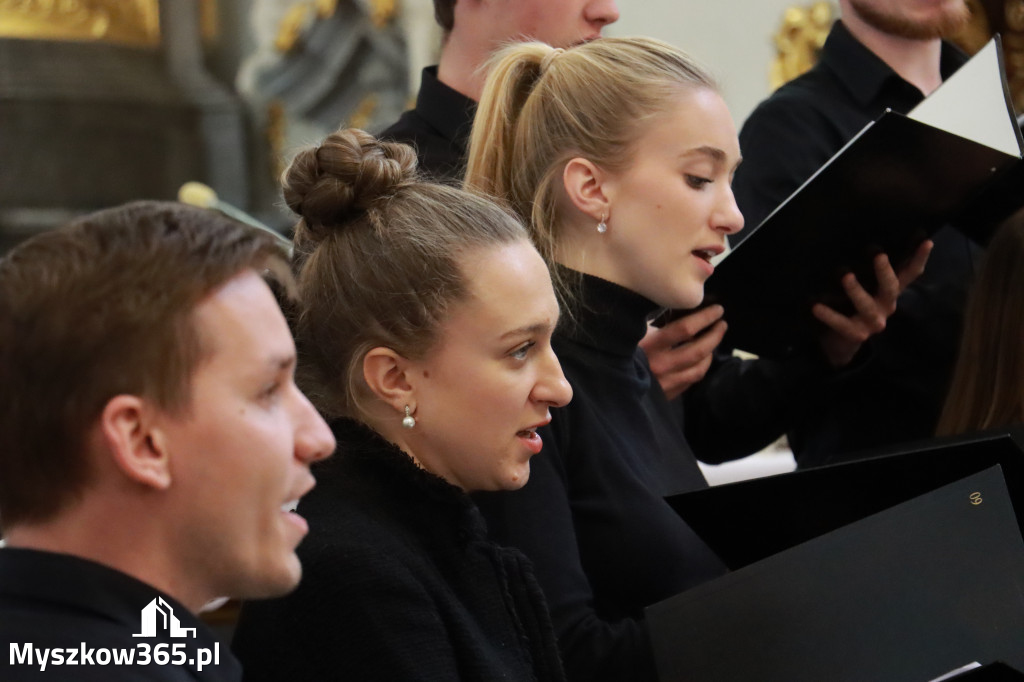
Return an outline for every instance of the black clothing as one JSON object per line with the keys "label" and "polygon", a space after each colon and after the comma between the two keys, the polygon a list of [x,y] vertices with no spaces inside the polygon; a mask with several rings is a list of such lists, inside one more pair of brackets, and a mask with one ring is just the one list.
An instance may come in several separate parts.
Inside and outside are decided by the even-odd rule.
{"label": "black clothing", "polygon": [[[213,633],[181,604],[147,584],[111,568],[76,556],[24,549],[0,548],[0,640],[4,649],[0,669],[0,679],[9,682],[40,680],[88,682],[150,681],[183,682],[195,681],[226,682],[241,679],[241,668],[226,646],[217,641]],[[195,637],[173,638],[158,626],[156,637],[132,637],[142,633],[142,610],[155,599],[163,599],[183,628],[195,628]],[[186,659],[195,660],[198,648],[218,652],[219,665],[204,665],[201,672]],[[144,654],[152,660],[159,646],[182,664],[137,664]],[[110,650],[133,651],[133,665],[113,663],[117,655]],[[50,649],[45,668],[41,670],[38,659],[42,649]],[[25,656],[27,643],[33,648],[31,665]],[[53,656],[57,649],[63,650],[58,664]],[[18,648],[18,659],[9,648],[14,643]],[[72,660],[68,650],[76,652]]]}
{"label": "black clothing", "polygon": [[[925,97],[916,87],[903,79],[851,34],[841,21],[836,21],[821,52],[818,64],[808,72],[784,85],[758,106],[744,123],[740,136],[744,160],[736,172],[733,187],[737,202],[744,216],[746,228],[730,240],[734,245],[739,242],[775,208],[870,122],[881,116],[887,108],[906,114]],[[940,72],[943,79],[948,78],[966,61],[966,56],[951,45],[943,43]]]}
{"label": "black clothing", "polygon": [[533,562],[537,575],[547,597],[569,680],[627,680],[634,682],[656,679],[649,637],[643,618],[644,607],[724,573],[724,565],[662,499],[668,494],[707,486],[659,384],[654,380],[638,343],[646,331],[646,318],[657,306],[638,294],[596,277],[583,276],[581,302],[574,322],[565,315],[552,343],[575,395],[568,405],[553,411],[553,422],[542,430],[543,451],[532,460],[529,482],[519,491],[477,496],[494,537],[521,548]]}
{"label": "black clothing", "polygon": [[860,370],[868,353],[862,353],[847,367],[838,370],[831,367],[816,347],[783,359],[740,359],[723,350],[715,350],[710,366],[703,379],[686,390],[681,397],[685,422],[685,435],[696,457],[702,462],[716,464],[742,458],[767,448],[790,428],[824,390],[831,390],[837,382]]}
{"label": "black clothing", "polygon": [[394,682],[413,681],[556,681],[564,679],[547,610],[526,558],[517,550],[501,547],[486,539],[484,523],[472,501],[463,491],[418,467],[409,456],[366,427],[346,419],[332,423],[340,454],[317,467],[318,486],[300,502],[299,512],[307,518],[312,532],[298,549],[305,574],[296,592],[282,599],[244,605],[233,646],[246,668],[246,680],[348,680]]}
{"label": "black clothing", "polygon": [[[932,436],[944,400],[961,331],[962,311],[977,249],[966,237],[946,227],[934,236],[935,246],[924,274],[899,299],[897,312],[889,318],[886,330],[869,341],[874,358],[859,371],[839,377],[812,401],[788,434],[799,467],[815,466],[852,457],[858,452]],[[734,179],[734,193],[748,226],[755,226],[858,132],[888,108],[905,113],[922,100],[924,95],[853,37],[840,21],[831,30],[818,63],[811,71],[785,85],[756,108],[742,128],[739,139],[745,158]],[[943,45],[941,68],[944,79],[965,62],[965,56],[949,45]]]}
{"label": "black clothing", "polygon": [[472,123],[476,108],[476,102],[437,80],[437,66],[424,68],[415,108],[402,114],[398,121],[381,133],[380,138],[406,143],[416,148],[419,161],[419,168],[429,176],[435,179],[460,183],[465,171],[466,155]]}

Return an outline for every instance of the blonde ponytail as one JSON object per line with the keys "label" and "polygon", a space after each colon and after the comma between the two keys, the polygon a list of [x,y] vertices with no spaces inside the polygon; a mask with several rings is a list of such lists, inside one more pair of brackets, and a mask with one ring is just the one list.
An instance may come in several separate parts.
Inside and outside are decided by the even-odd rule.
{"label": "blonde ponytail", "polygon": [[[613,173],[626,167],[647,120],[671,107],[683,90],[699,88],[717,89],[713,79],[687,55],[671,45],[651,38],[603,38],[562,51],[541,43],[517,43],[498,52],[489,63],[487,77],[471,135],[465,188],[492,195],[527,222],[535,245],[548,264],[556,262],[562,175],[566,162],[580,156]],[[563,304],[572,302],[571,288],[556,269],[552,275]]]}

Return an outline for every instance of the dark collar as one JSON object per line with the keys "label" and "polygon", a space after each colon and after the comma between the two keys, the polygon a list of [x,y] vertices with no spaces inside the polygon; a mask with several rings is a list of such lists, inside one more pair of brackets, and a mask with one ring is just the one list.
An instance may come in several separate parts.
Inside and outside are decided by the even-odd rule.
{"label": "dark collar", "polygon": [[[915,87],[900,77],[892,68],[854,37],[840,20],[835,22],[822,49],[820,61],[824,68],[832,70],[847,87],[861,105],[866,106],[877,99],[885,88],[894,86],[912,88],[918,100],[923,98],[923,94]],[[967,56],[952,44],[943,41],[940,61],[940,72],[944,81],[967,61]]]}
{"label": "dark collar", "polygon": [[651,315],[660,309],[658,305],[641,295],[619,285],[595,276],[575,272],[566,268],[561,268],[570,282],[578,282],[578,287],[574,287],[577,296],[572,315],[563,315],[559,333],[574,341],[615,355],[632,357],[647,330],[647,321]]}
{"label": "dark collar", "polygon": [[477,103],[473,100],[438,80],[437,73],[438,66],[430,66],[423,69],[420,89],[417,96],[416,109],[421,116],[446,139],[454,141],[462,150],[467,147],[473,119],[475,114]]}
{"label": "dark collar", "polygon": [[322,482],[324,493],[344,494],[345,486],[353,482],[348,478],[355,471],[359,477],[369,477],[376,481],[376,488],[403,500],[403,505],[410,513],[411,522],[429,524],[431,533],[445,533],[436,523],[438,513],[448,519],[462,541],[486,538],[486,528],[475,504],[465,491],[417,465],[409,455],[366,425],[353,419],[340,418],[331,421],[330,425],[337,442],[337,454],[313,469],[318,481],[316,494]]}
{"label": "dark collar", "polygon": [[[57,613],[71,611],[88,614],[100,621],[113,621],[129,633],[141,632],[142,610],[156,598],[162,598],[172,609],[182,628],[195,628],[196,638],[189,641],[190,647],[213,649],[217,641],[211,630],[182,604],[148,584],[110,567],[73,555],[19,548],[2,548],[0,552],[0,595],[37,604],[42,608],[51,608]],[[201,674],[188,666],[197,679],[240,679],[241,667],[225,646],[221,646],[220,672],[213,672],[208,668]]]}

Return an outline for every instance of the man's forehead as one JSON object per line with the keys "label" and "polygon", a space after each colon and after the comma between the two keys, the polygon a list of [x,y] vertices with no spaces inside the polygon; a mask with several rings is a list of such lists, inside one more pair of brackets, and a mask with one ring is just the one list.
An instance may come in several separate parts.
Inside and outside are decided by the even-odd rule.
{"label": "man's forehead", "polygon": [[204,352],[208,359],[222,350],[230,355],[245,355],[247,362],[255,361],[267,365],[282,365],[294,362],[295,349],[287,324],[270,288],[254,270],[248,270],[240,273],[212,291],[194,309],[194,318]]}

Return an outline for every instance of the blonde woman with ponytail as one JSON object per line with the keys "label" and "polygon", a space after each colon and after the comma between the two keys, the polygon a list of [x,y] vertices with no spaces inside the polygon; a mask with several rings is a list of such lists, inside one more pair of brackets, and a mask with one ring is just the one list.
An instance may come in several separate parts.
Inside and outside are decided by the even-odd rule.
{"label": "blonde woman with ponytail", "polygon": [[334,465],[320,470],[317,487],[299,505],[311,532],[298,551],[305,571],[299,589],[284,600],[246,605],[233,644],[250,680],[471,681],[519,680],[558,681],[564,678],[544,599],[522,552],[491,542],[468,492],[519,488],[529,479],[531,459],[544,445],[536,430],[550,420],[549,409],[565,405],[572,396],[549,342],[560,312],[545,265],[520,222],[491,202],[458,189],[419,181],[414,150],[403,144],[380,142],[362,130],[340,130],[297,155],[283,177],[285,201],[301,217],[295,230],[300,304],[295,318],[300,381],[340,442]]}
{"label": "blonde woman with ponytail", "polygon": [[[543,431],[547,452],[535,465],[529,484],[517,492],[479,498],[492,531],[532,559],[549,604],[569,680],[641,682],[657,679],[643,613],[644,607],[724,573],[724,565],[663,500],[665,495],[707,485],[684,435],[677,405],[669,404],[640,347],[652,315],[663,308],[686,309],[700,305],[713,258],[725,251],[727,237],[743,228],[743,219],[732,196],[731,179],[741,157],[732,117],[710,76],[681,51],[651,38],[601,38],[563,51],[538,43],[511,46],[493,58],[472,133],[465,186],[498,198],[527,222],[537,248],[551,267],[565,317],[553,342],[575,396],[572,405],[554,411],[553,423]],[[837,330],[834,349],[850,358],[894,303],[900,285],[888,264],[878,270],[883,286],[874,299],[854,283],[849,288],[858,314],[831,320]],[[773,438],[785,428],[769,422]]]}

